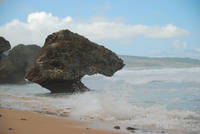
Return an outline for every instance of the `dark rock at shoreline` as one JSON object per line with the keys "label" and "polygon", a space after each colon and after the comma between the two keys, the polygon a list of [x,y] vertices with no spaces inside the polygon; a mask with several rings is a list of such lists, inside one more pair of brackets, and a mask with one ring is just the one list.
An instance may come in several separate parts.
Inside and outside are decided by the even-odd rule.
{"label": "dark rock at shoreline", "polygon": [[11,128],[8,128],[9,131],[10,129],[10,131],[15,129]]}
{"label": "dark rock at shoreline", "polygon": [[44,87],[48,89],[53,93],[62,92],[77,92],[88,91],[89,89],[81,82],[81,78],[86,75],[91,75],[99,73],[107,76],[111,76],[117,71],[121,69],[124,65],[123,61],[114,53],[104,47],[90,41],[86,38],[82,36],[72,32],[68,30],[62,30],[52,34],[48,36],[43,47],[39,52],[36,58],[35,62],[34,67],[29,70],[26,76],[28,80],[39,84]]}
{"label": "dark rock at shoreline", "polygon": [[34,57],[35,59],[37,52],[41,49],[39,46],[35,45],[25,45],[21,44],[16,46],[11,50],[9,51],[8,56],[4,57],[0,63],[0,84],[5,84],[9,83],[12,84],[24,83],[26,82],[24,78],[27,71],[33,64],[34,62]]}
{"label": "dark rock at shoreline", "polygon": [[0,35],[0,59],[1,61],[2,57],[6,57],[3,55],[3,51],[4,52],[10,49],[11,47],[9,41],[8,41],[2,37]]}
{"label": "dark rock at shoreline", "polygon": [[131,132],[133,133],[137,132],[135,131],[139,129],[132,127],[131,127],[127,127],[126,129]]}
{"label": "dark rock at shoreline", "polygon": [[128,127],[125,129],[130,130],[137,130],[137,128],[132,127]]}
{"label": "dark rock at shoreline", "polygon": [[115,129],[120,129],[120,126],[114,126]]}

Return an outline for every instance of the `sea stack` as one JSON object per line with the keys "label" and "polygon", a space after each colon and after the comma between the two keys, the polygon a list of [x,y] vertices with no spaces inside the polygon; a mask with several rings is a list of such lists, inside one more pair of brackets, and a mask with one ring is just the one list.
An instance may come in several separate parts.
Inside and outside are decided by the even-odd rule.
{"label": "sea stack", "polygon": [[4,55],[3,56],[3,52],[8,51],[11,47],[9,41],[8,41],[5,39],[3,39],[5,38],[0,36],[0,61]]}
{"label": "sea stack", "polygon": [[37,52],[42,48],[36,45],[26,45],[20,44],[16,46],[13,49],[8,52],[8,55],[4,56],[4,57],[0,62],[0,84],[21,84],[26,83],[25,78],[26,71],[30,69],[34,62],[35,56],[36,58]]}
{"label": "sea stack", "polygon": [[123,68],[124,64],[122,60],[116,54],[102,46],[90,41],[86,38],[76,33],[74,33],[68,30],[62,30],[52,34],[47,37],[44,45],[36,57],[34,65],[28,72],[26,75],[26,77],[29,81],[37,83],[51,91],[51,93],[61,93],[66,92],[64,93],[82,92],[90,90],[81,82],[81,78],[86,75],[92,75],[97,73],[102,74],[106,76],[111,76],[117,71]]}

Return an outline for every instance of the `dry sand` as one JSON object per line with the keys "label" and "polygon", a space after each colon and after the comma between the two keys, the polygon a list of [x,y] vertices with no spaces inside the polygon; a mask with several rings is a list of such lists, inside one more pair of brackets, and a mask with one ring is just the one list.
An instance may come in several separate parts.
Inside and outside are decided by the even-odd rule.
{"label": "dry sand", "polygon": [[99,130],[91,128],[88,128],[88,124],[85,122],[78,121],[62,118],[61,117],[49,116],[45,114],[19,110],[12,109],[0,108],[0,134],[120,134],[120,133],[103,130]]}

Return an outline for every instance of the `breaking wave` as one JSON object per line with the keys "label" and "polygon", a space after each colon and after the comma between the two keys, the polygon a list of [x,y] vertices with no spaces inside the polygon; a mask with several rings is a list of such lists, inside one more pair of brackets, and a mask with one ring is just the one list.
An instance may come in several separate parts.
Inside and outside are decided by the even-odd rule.
{"label": "breaking wave", "polygon": [[63,114],[68,113],[72,116],[76,116],[87,119],[94,119],[101,120],[123,124],[131,124],[139,126],[143,126],[170,130],[183,131],[190,133],[194,132],[198,133],[200,130],[200,77],[200,68],[184,68],[180,69],[162,69],[140,70],[123,70],[115,74],[115,77],[109,78],[99,75],[84,77],[83,82],[94,91],[92,91],[81,94],[57,94],[51,95],[48,90],[45,89],[36,84],[18,85],[0,85],[0,105],[18,108],[26,108],[32,110],[37,110],[54,112],[58,114]]}

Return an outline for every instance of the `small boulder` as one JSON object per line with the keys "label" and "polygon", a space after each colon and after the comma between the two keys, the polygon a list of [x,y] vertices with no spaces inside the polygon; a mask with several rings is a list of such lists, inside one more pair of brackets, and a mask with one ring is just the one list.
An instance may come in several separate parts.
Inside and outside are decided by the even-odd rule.
{"label": "small boulder", "polygon": [[125,129],[130,130],[137,130],[137,128],[132,127],[128,127]]}
{"label": "small boulder", "polygon": [[132,127],[131,127],[127,127],[126,129],[131,132],[133,133],[137,132],[135,131],[139,129]]}
{"label": "small boulder", "polygon": [[88,40],[88,39],[78,34],[72,32],[68,30],[62,30],[52,34],[47,37],[44,45],[37,55],[35,62],[34,67],[29,70],[26,76],[28,80],[39,84],[44,87],[48,89],[53,93],[64,92],[77,92],[88,91],[89,89],[81,82],[81,78],[86,75],[91,75],[99,73],[107,76],[111,76],[117,71],[121,69],[124,65],[123,61],[114,53],[106,48]]}
{"label": "small boulder", "polygon": [[116,125],[118,126],[114,126],[115,129],[120,129],[120,126]]}
{"label": "small boulder", "polygon": [[8,128],[9,131],[14,130],[13,128]]}

